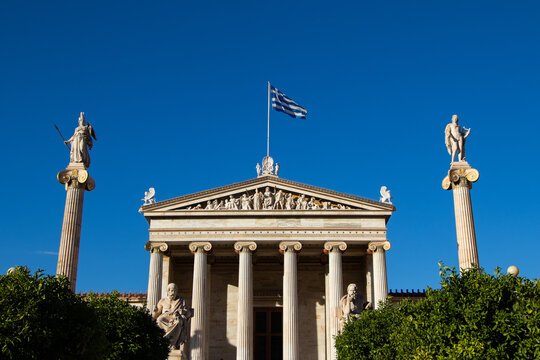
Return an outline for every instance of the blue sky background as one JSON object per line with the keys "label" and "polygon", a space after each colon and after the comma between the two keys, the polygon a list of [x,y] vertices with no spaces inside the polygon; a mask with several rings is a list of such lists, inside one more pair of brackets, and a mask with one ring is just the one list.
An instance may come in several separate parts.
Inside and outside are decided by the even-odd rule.
{"label": "blue sky background", "polygon": [[472,128],[467,145],[467,161],[481,173],[472,193],[480,262],[490,273],[497,266],[517,265],[525,277],[539,278],[540,231],[538,178],[540,98],[540,8],[537,2],[477,1],[369,1],[303,2],[209,1],[0,2],[0,118],[2,126],[0,187],[3,191],[0,215],[0,272],[18,264],[55,273],[65,199],[65,188],[56,181],[56,173],[67,166],[69,155],[52,124],[56,123],[67,138],[73,134],[79,112],[83,110],[97,132],[90,171],[97,188],[85,196],[77,290],[147,290],[149,255],[143,248],[148,238],[148,225],[138,211],[145,190],[154,185],[160,200],[254,178],[256,165],[266,153],[267,80],[309,110],[308,120],[295,120],[281,113],[272,112],[270,153],[281,166],[280,177],[377,200],[381,184],[390,187],[397,209],[387,227],[392,247],[387,256],[390,289],[438,287],[438,260],[452,266],[458,264],[452,193],[442,190],[441,183],[450,165],[442,131],[455,112],[463,125]]}

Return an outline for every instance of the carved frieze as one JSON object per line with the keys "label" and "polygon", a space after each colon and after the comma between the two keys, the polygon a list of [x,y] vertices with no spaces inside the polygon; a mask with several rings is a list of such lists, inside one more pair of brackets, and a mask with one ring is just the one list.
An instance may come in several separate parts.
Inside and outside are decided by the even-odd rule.
{"label": "carved frieze", "polygon": [[303,194],[283,191],[282,189],[273,188],[266,186],[234,195],[230,195],[178,209],[181,210],[276,210],[351,210],[350,206]]}

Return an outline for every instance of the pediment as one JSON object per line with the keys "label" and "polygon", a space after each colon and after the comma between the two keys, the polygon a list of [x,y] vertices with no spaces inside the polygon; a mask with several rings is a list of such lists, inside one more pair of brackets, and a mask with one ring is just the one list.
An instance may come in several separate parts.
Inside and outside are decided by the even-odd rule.
{"label": "pediment", "polygon": [[201,211],[256,211],[260,210],[269,211],[285,211],[289,210],[302,211],[316,210],[323,211],[329,211],[338,210],[342,211],[353,210],[384,211],[395,211],[395,207],[391,204],[380,202],[288,180],[272,176],[262,176],[257,178],[238,183],[220,187],[170,199],[147,205],[142,206],[139,212],[146,214],[176,211],[180,212]]}

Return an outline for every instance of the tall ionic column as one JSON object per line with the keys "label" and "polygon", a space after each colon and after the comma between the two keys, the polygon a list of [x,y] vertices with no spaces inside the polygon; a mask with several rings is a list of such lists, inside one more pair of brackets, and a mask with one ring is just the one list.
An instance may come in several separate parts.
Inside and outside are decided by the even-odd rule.
{"label": "tall ionic column", "polygon": [[256,250],[257,246],[256,242],[237,242],[233,245],[235,250],[239,255],[238,297],[237,342],[237,360],[253,360],[253,286],[252,263],[252,252]]}
{"label": "tall ionic column", "polygon": [[201,360],[206,358],[204,341],[206,336],[206,301],[207,263],[207,252],[211,251],[212,245],[208,242],[194,242],[189,244],[189,249],[194,255],[193,279],[192,296],[192,307],[194,310],[194,314],[191,320],[190,341],[190,360]]}
{"label": "tall ionic column", "polygon": [[342,296],[343,287],[342,268],[342,252],[346,250],[347,246],[345,242],[332,242],[334,241],[324,243],[324,251],[328,254],[329,260],[329,297],[327,300],[329,304],[330,316],[329,314],[330,324],[326,324],[330,327],[330,338],[328,342],[331,347],[331,359],[333,360],[337,358],[337,353],[335,347],[335,341],[334,337],[338,334],[339,328],[338,308],[340,300]]}
{"label": "tall ionic column", "polygon": [[373,287],[374,291],[373,298],[374,303],[372,308],[376,309],[380,307],[380,303],[385,301],[388,296],[388,285],[387,278],[386,259],[385,252],[391,249],[391,245],[389,241],[382,241],[380,242],[372,242],[368,244],[369,250],[373,253],[373,257],[372,261],[373,265]]}
{"label": "tall ionic column", "polygon": [[151,314],[161,298],[162,272],[163,263],[162,258],[162,254],[168,250],[168,245],[165,243],[159,243],[153,244],[148,241],[144,248],[150,252],[150,260],[149,275],[147,295],[147,308]]}
{"label": "tall ionic column", "polygon": [[301,250],[302,246],[300,242],[294,241],[284,241],[279,244],[280,251],[284,256],[283,296],[283,360],[294,360],[299,359],[298,316],[297,272],[297,252]]}
{"label": "tall ionic column", "polygon": [[445,190],[453,189],[456,228],[459,262],[460,271],[468,269],[474,265],[479,266],[479,261],[472,208],[470,191],[472,184],[478,180],[479,176],[478,170],[471,168],[466,161],[452,163],[447,176],[443,179],[442,186]]}
{"label": "tall ionic column", "polygon": [[58,258],[56,275],[66,276],[70,282],[70,288],[74,293],[76,286],[78,260],[84,196],[84,191],[92,191],[95,187],[95,182],[89,175],[83,164],[77,169],[78,164],[70,164],[67,169],[59,172],[57,176],[59,182],[65,186],[67,192],[59,252]]}

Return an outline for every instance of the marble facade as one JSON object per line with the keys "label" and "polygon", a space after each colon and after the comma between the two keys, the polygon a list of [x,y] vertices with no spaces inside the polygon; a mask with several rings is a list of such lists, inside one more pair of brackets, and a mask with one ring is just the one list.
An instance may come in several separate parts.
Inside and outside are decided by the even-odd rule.
{"label": "marble facade", "polygon": [[[360,294],[375,306],[387,297],[386,253],[391,247],[386,235],[388,221],[395,209],[392,205],[282,179],[274,175],[263,175],[251,180],[142,206],[140,211],[149,223],[149,240],[146,244],[150,259],[148,308],[152,309],[160,298],[164,297],[167,283],[176,283],[180,294],[196,312],[191,320],[190,339],[185,345],[190,359],[264,359],[260,349],[267,347],[280,354],[281,359],[334,359],[333,337],[339,329],[337,309],[349,283],[356,283]],[[267,330],[263,327],[265,313],[270,320]],[[253,205],[247,202],[258,197],[261,205]]]}

